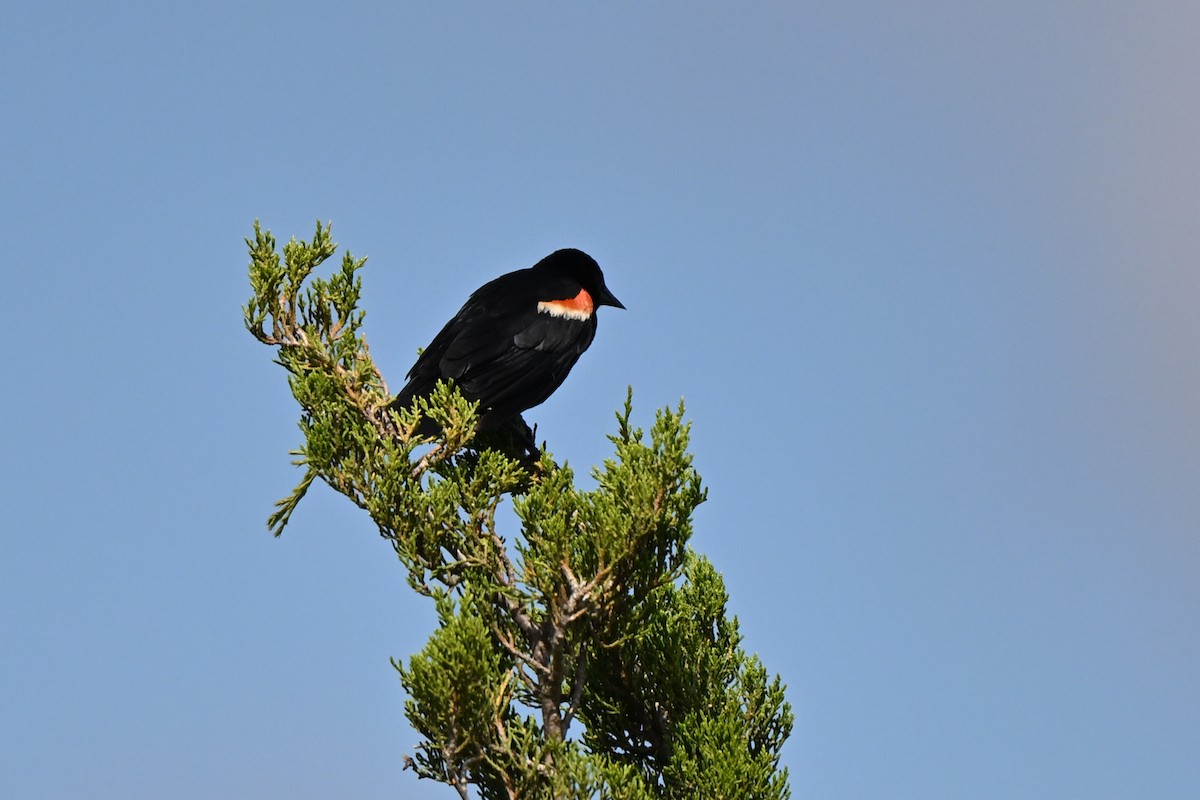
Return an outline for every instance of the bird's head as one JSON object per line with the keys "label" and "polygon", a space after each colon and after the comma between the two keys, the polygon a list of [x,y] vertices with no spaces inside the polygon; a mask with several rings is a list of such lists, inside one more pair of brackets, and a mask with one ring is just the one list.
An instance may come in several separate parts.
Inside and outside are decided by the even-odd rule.
{"label": "bird's head", "polygon": [[534,265],[534,269],[542,269],[556,272],[576,280],[587,292],[596,306],[606,305],[624,309],[625,307],[606,286],[603,274],[598,264],[592,257],[580,250],[572,248],[566,248],[555,251]]}

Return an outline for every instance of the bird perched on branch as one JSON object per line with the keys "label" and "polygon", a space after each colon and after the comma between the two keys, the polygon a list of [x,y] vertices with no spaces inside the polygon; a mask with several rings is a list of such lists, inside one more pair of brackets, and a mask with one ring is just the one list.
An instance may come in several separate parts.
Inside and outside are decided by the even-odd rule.
{"label": "bird perched on branch", "polygon": [[[545,401],[563,382],[574,365],[593,340],[597,328],[596,311],[602,305],[625,308],[606,286],[603,273],[595,260],[580,250],[567,248],[548,255],[532,267],[508,273],[478,288],[430,343],[407,374],[408,381],[390,405],[396,408],[410,407],[416,398],[429,395],[440,379],[451,379],[466,399],[479,402],[479,432],[509,429],[518,432],[533,455],[533,436],[520,413]],[[425,418],[417,431],[426,435],[438,432],[437,424]]]}

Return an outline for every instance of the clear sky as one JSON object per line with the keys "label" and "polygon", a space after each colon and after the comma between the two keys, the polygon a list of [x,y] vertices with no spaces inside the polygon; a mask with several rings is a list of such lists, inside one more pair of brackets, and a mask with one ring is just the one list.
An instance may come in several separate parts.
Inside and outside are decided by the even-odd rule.
{"label": "clear sky", "polygon": [[432,615],[363,514],[328,489],[313,490],[281,541],[264,529],[272,502],[292,487],[297,410],[269,353],[242,330],[239,306],[248,295],[243,240],[257,217],[283,240],[332,219],[337,241],[364,256],[368,339],[395,387],[421,347],[478,284],[566,245],[593,253],[628,310],[602,309],[598,338],[564,387],[530,417],[556,454],[582,471],[606,456],[613,413],[632,384],[639,421],[684,396],[693,422],[696,463],[710,490],[693,543],[724,572],[748,647],[785,680],[798,720],[785,754],[797,798],[1195,798],[1200,781],[1200,10],[1195,3],[1030,2],[477,4],[18,3],[3,21],[0,192],[6,356],[1,397],[0,795],[15,798],[446,798],[400,769],[414,742],[388,656],[408,657],[431,631]]}

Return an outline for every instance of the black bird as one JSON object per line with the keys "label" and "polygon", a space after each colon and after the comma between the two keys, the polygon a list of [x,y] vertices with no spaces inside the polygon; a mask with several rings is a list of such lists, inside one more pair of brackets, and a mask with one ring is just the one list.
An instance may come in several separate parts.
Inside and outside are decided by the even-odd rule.
{"label": "black bird", "polygon": [[[597,328],[596,309],[603,305],[625,308],[607,288],[598,262],[578,249],[558,249],[530,268],[508,273],[481,286],[430,343],[407,374],[408,381],[391,404],[394,408],[410,407],[416,397],[428,396],[440,379],[451,379],[466,399],[479,402],[479,432],[513,428],[530,447],[533,437],[520,413],[545,401],[562,383],[577,360],[592,342]],[[417,432],[430,435],[439,429],[426,418]]]}

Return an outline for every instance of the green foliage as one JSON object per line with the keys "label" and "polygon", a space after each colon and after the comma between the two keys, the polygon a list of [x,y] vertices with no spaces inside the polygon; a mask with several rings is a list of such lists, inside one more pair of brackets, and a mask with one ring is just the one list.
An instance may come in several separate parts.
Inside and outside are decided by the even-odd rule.
{"label": "green foliage", "polygon": [[615,759],[640,768],[649,785],[662,786],[664,798],[712,797],[787,798],[786,772],[778,769],[779,750],[791,729],[792,717],[778,677],[769,683],[759,661],[741,651],[737,620],[725,615],[728,598],[720,575],[705,558],[689,552],[682,581],[662,587],[648,598],[641,614],[618,619],[630,629],[617,648],[598,648],[584,702],[585,740],[594,750],[616,754]]}
{"label": "green foliage", "polygon": [[[326,280],[312,275],[335,251],[328,225],[318,224],[312,242],[288,242],[281,261],[273,238],[256,224],[250,247],[253,296],[244,308],[247,328],[259,341],[276,347],[301,411],[302,444],[293,454],[305,475],[268,521],[277,536],[314,480],[320,479],[367,511],[406,569],[411,587],[435,601],[440,623],[422,652],[395,666],[409,698],[405,715],[424,739],[407,763],[418,776],[447,783],[462,797],[501,798],[603,798],[614,800],[673,798],[785,798],[790,796],[778,752],[791,730],[792,716],[779,681],[743,650],[721,577],[706,560],[688,550],[694,510],[707,496],[688,450],[689,430],[683,408],[659,410],[648,435],[632,425],[632,393],[618,416],[613,456],[594,472],[595,489],[578,489],[572,471],[545,453],[534,468],[517,456],[473,440],[478,410],[448,384],[399,413],[387,407],[391,395],[361,335],[361,260],[344,255],[340,270]],[[500,531],[496,512],[507,497],[513,500],[520,531]],[[424,415],[437,420],[443,431],[433,438],[415,434]],[[582,722],[582,736],[570,736],[574,720]]]}

